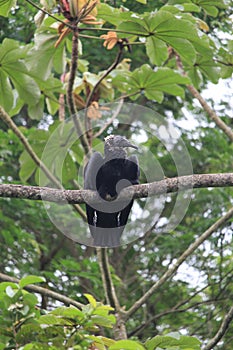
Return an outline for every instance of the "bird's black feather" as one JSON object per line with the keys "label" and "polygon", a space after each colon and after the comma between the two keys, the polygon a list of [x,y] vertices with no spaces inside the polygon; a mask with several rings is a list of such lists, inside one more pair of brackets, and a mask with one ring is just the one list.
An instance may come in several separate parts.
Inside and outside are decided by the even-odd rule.
{"label": "bird's black feather", "polygon": [[[121,190],[126,187],[139,183],[139,168],[137,156],[132,156],[127,158],[125,150],[122,148],[129,147],[137,148],[132,145],[124,138],[120,136],[110,136],[105,142],[105,154],[103,158],[99,152],[95,152],[91,157],[84,171],[84,188],[97,191],[103,200],[110,199],[115,199]],[[86,203],[86,210],[89,227],[93,238],[93,244],[96,246],[111,247],[120,245],[120,239],[127,222],[130,211],[133,204],[133,199],[125,202],[103,201],[92,206]]]}

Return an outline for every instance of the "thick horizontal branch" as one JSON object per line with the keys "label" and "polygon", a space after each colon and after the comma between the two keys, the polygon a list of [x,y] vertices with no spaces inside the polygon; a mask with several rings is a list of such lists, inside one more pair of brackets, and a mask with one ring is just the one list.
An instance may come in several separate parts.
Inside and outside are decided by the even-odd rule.
{"label": "thick horizontal branch", "polygon": [[[144,198],[169,193],[181,191],[194,188],[225,187],[233,186],[233,173],[223,173],[221,174],[199,174],[170,178],[166,178],[160,181],[144,184],[131,186],[122,190],[118,198],[119,201],[126,200],[130,198]],[[64,190],[45,187],[26,186],[10,184],[0,184],[0,197],[14,198],[34,200],[40,200],[60,203],[79,204],[87,202],[92,203],[97,203],[100,199],[96,192],[88,190]]]}

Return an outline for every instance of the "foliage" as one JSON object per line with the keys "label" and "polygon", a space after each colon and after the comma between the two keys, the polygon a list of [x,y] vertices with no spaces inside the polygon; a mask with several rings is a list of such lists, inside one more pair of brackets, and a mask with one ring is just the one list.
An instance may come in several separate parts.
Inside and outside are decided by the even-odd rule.
{"label": "foliage", "polygon": [[[0,245],[1,251],[0,268],[2,273],[21,278],[19,283],[4,282],[0,284],[0,349],[136,349],[197,350],[215,335],[232,303],[232,221],[228,221],[196,250],[195,255],[189,256],[175,276],[161,286],[126,322],[129,339],[114,340],[117,314],[105,301],[106,297],[97,258],[93,248],[77,244],[60,232],[49,219],[42,203],[0,198]],[[233,70],[232,40],[220,35],[233,29],[227,15],[232,7],[231,2],[195,0],[143,1],[101,1],[93,16],[103,24],[79,23],[78,68],[73,85],[73,98],[78,111],[86,105],[92,92],[92,100],[88,103],[94,108],[93,117],[104,121],[106,113],[105,103],[117,101],[122,98],[148,107],[161,114],[165,121],[172,118],[184,141],[192,160],[194,173],[232,172],[232,145],[223,131],[219,130],[204,110],[198,107],[186,89],[189,84],[202,91],[208,86],[230,78]],[[60,141],[72,139],[72,130],[67,126],[54,133],[63,120],[70,117],[67,99],[67,89],[72,61],[72,32],[68,30],[55,48],[64,28],[58,24],[65,19],[54,1],[34,2],[54,17],[43,14],[25,1],[0,0],[0,104],[12,118],[20,131],[26,136],[36,155],[42,157],[44,147],[53,134],[55,147],[50,147],[48,163],[53,161],[55,177],[59,177],[61,166],[59,155],[67,147]],[[122,308],[122,315],[158,280],[185,250],[195,240],[232,206],[232,188],[195,190],[185,216],[175,230],[169,233],[163,232],[163,226],[173,209],[177,195],[168,195],[160,218],[162,226],[128,245],[110,251],[111,276]],[[39,169],[17,136],[0,120],[0,182],[39,185]],[[128,137],[144,136],[141,146],[145,153],[151,152],[169,177],[176,176],[176,167],[168,150],[145,130],[143,123],[138,125],[139,132],[115,123],[107,126],[100,136],[91,140],[94,147],[109,133],[121,133]],[[62,169],[62,185],[68,189],[77,188],[77,173],[82,171],[84,151],[79,140],[73,143],[66,155]],[[28,284],[39,283],[46,288],[59,292],[84,304],[82,309],[59,304],[52,298],[27,290]],[[217,113],[227,125],[232,126],[231,105],[224,95],[217,106]],[[230,327],[221,343],[215,349],[231,350],[232,329]],[[110,32],[114,32],[111,51],[103,46]],[[116,66],[102,79],[107,70],[118,59]],[[151,130],[157,127],[155,119],[150,121]],[[144,208],[144,201],[137,201],[138,208]],[[216,101],[209,99],[209,104],[214,106]],[[59,212],[66,220],[66,212]],[[141,183],[146,180],[142,172]],[[125,123],[130,122],[125,114]],[[47,179],[46,185],[52,185]]]}
{"label": "foliage", "polygon": [[140,342],[129,340],[124,340],[116,341],[97,334],[101,328],[112,328],[115,323],[115,317],[110,313],[113,309],[109,306],[99,303],[89,294],[85,295],[89,303],[83,306],[82,311],[72,306],[60,306],[51,311],[46,312],[44,309],[41,313],[37,305],[39,300],[35,295],[24,290],[25,286],[44,281],[44,279],[38,276],[28,276],[21,279],[18,284],[11,282],[2,282],[0,285],[0,303],[1,307],[0,318],[1,329],[0,338],[0,349],[14,349],[16,346],[26,350],[31,349],[78,349],[82,350],[89,349],[90,345],[100,350],[105,349],[113,350],[120,349],[128,350],[133,349],[143,350],[141,349],[155,350],[160,348],[167,349],[171,349],[175,346],[176,349],[181,350],[188,347],[191,350],[196,350],[200,349],[200,344],[198,340],[192,337],[182,336],[177,334],[166,336],[157,336],[147,341],[144,345]]}

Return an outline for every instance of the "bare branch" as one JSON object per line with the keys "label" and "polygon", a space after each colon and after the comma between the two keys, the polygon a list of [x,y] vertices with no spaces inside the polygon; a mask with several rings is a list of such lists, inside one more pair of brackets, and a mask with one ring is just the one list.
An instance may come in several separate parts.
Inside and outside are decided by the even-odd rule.
{"label": "bare branch", "polygon": [[228,329],[230,324],[233,319],[233,305],[225,316],[219,328],[219,329],[215,335],[208,343],[203,349],[204,350],[209,350],[213,349],[222,338],[224,336]]}
{"label": "bare branch", "polygon": [[77,70],[78,64],[78,29],[77,27],[73,29],[72,46],[72,54],[71,59],[70,72],[67,90],[67,102],[68,106],[74,125],[75,129],[83,147],[86,154],[89,152],[90,148],[86,137],[84,132],[83,131],[79,120],[78,117],[76,108],[73,95],[73,88]]}
{"label": "bare branch", "polygon": [[[24,289],[30,292],[41,294],[41,295],[49,297],[62,302],[67,305],[72,305],[78,308],[82,308],[84,305],[81,303],[72,299],[61,294],[50,290],[46,288],[35,285],[28,285],[23,288]],[[3,281],[17,283],[18,285],[19,281],[19,280],[13,277],[0,273],[0,280]]]}
{"label": "bare branch", "polygon": [[114,120],[118,115],[122,107],[124,101],[123,96],[119,101],[119,102],[115,111],[110,119],[104,124],[102,128],[100,128],[100,130],[93,135],[93,139],[96,138],[102,134],[107,128],[107,127],[111,125]]}
{"label": "bare branch", "polygon": [[69,23],[64,21],[50,13],[51,12],[46,11],[45,8],[42,8],[36,4],[32,1],[30,0],[26,0],[26,2],[27,2],[31,5],[36,8],[40,11],[52,18],[61,23],[65,26],[69,27],[70,29],[74,29],[73,28],[72,24]]}
{"label": "bare branch", "polygon": [[115,338],[116,339],[127,339],[127,334],[124,320],[123,320],[120,306],[112,279],[110,269],[108,258],[107,249],[105,248],[96,248],[97,252],[98,262],[100,267],[102,279],[106,297],[107,303],[113,307],[115,309],[116,313],[116,324],[114,328]]}
{"label": "bare branch", "polygon": [[[57,179],[49,170],[46,166],[36,154],[26,138],[21,132],[20,130],[10,117],[4,110],[0,105],[0,117],[8,126],[15,134],[19,139],[30,156],[37,166],[41,168],[41,169],[52,183],[57,187],[60,189],[64,189],[62,185]],[[75,204],[74,205],[75,210],[79,213],[84,220],[86,220],[86,216],[85,213],[80,206],[79,206]]]}
{"label": "bare branch", "polygon": [[119,63],[122,56],[123,50],[123,46],[120,42],[119,45],[119,50],[115,60],[112,64],[104,73],[97,82],[93,88],[87,99],[86,106],[87,109],[89,107],[91,103],[96,90],[100,84],[110,73],[111,72],[116,68]]}
{"label": "bare branch", "polygon": [[[165,179],[160,181],[144,184],[130,186],[122,190],[116,201],[122,201],[131,198],[135,199],[142,198],[181,191],[194,188],[225,187],[229,187],[233,186],[233,173],[225,173],[221,174],[198,174]],[[0,197],[11,198],[16,198],[34,200],[41,200],[51,202],[75,204],[79,204],[87,202],[92,203],[97,203],[101,200],[96,192],[88,190],[71,190],[57,189],[46,187],[27,186],[11,184],[0,184]]]}
{"label": "bare branch", "polygon": [[195,88],[194,86],[189,85],[187,87],[190,92],[199,102],[203,108],[208,114],[210,117],[223,132],[227,135],[229,139],[233,142],[233,132],[230,127],[226,125],[224,121],[219,117],[218,117],[216,113],[208,104],[205,100]]}
{"label": "bare branch", "polygon": [[[222,225],[230,219],[233,215],[233,207],[229,211],[218,220],[208,229],[194,242],[180,255],[174,263],[154,285],[139,299],[137,300],[127,312],[125,312],[125,318],[128,319],[152,296],[155,292],[159,288],[177,271],[180,266],[198,247],[214,232]],[[204,350],[211,350],[209,348]]]}
{"label": "bare branch", "polygon": [[38,167],[42,168],[41,169],[52,183],[56,185],[58,188],[62,188],[61,184],[60,183],[57,179],[57,178],[53,176],[49,170],[36,154],[26,138],[21,132],[20,130],[10,117],[4,110],[0,105],[0,117],[8,126],[14,133],[19,139],[23,145],[25,149]]}

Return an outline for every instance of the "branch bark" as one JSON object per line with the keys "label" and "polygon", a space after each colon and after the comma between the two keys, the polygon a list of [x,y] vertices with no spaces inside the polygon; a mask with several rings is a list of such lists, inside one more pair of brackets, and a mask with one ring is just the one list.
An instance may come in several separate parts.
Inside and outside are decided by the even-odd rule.
{"label": "branch bark", "polygon": [[[218,220],[208,229],[194,242],[187,248],[175,262],[164,274],[142,297],[135,302],[129,310],[125,312],[125,318],[126,320],[130,318],[132,314],[134,314],[162,285],[177,271],[180,266],[198,247],[222,225],[230,219],[233,215],[233,207],[229,211]],[[206,350],[211,350],[210,349],[204,349]]]}
{"label": "branch bark", "polygon": [[227,331],[231,322],[233,319],[233,305],[225,316],[216,334],[208,343],[203,349],[204,350],[209,350],[214,349],[214,348],[217,344],[220,341]]}
{"label": "branch bark", "polygon": [[90,148],[85,133],[82,129],[80,122],[77,116],[77,112],[73,96],[73,88],[77,70],[78,66],[78,30],[77,26],[73,29],[72,46],[72,53],[71,60],[70,73],[67,90],[67,102],[69,109],[74,125],[76,131],[78,136],[79,137],[84,150],[87,155],[90,150]]}
{"label": "branch bark", "polygon": [[[167,178],[163,180],[145,184],[130,186],[122,190],[116,201],[121,201],[133,198],[135,199],[142,198],[181,191],[194,188],[225,187],[229,187],[233,186],[233,173],[223,173],[221,174],[197,174],[172,178]],[[11,184],[0,184],[0,197],[11,198],[16,198],[34,200],[41,200],[51,202],[75,204],[79,204],[87,202],[92,203],[98,203],[100,199],[96,192],[88,190],[71,190],[57,189],[46,187],[27,186]]]}
{"label": "branch bark", "polygon": [[[67,305],[72,305],[80,309],[81,308],[85,305],[81,303],[72,299],[61,294],[50,290],[46,288],[35,285],[28,285],[23,288],[24,289],[30,292],[41,294],[41,295],[49,297],[62,302]],[[1,281],[12,282],[18,284],[19,282],[20,281],[16,278],[0,273],[0,279]]]}
{"label": "branch bark", "polygon": [[187,87],[190,92],[199,102],[203,108],[208,114],[210,117],[223,132],[227,135],[229,139],[233,142],[233,132],[230,127],[225,124],[225,123],[208,104],[205,100],[200,94],[194,86],[189,85]]}
{"label": "branch bark", "polygon": [[97,255],[100,268],[104,288],[107,301],[108,304],[112,306],[115,310],[116,322],[114,329],[114,331],[115,339],[118,340],[127,339],[127,335],[126,328],[123,316],[122,317],[122,312],[116,292],[112,279],[111,275],[109,262],[108,260],[107,249],[105,248],[97,248]]}
{"label": "branch bark", "polygon": [[[62,185],[41,160],[34,151],[33,149],[26,138],[21,132],[20,130],[10,117],[4,110],[0,105],[0,117],[8,126],[15,134],[19,139],[32,159],[38,167],[40,167],[44,173],[52,183],[60,189],[63,189]],[[86,216],[85,213],[80,206],[79,206],[75,204],[73,206],[83,219],[86,220]]]}

